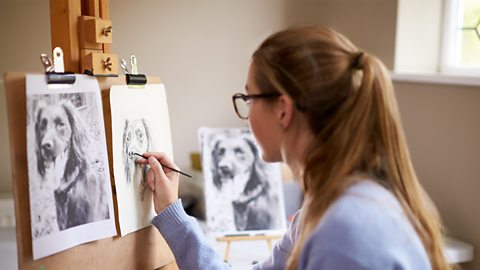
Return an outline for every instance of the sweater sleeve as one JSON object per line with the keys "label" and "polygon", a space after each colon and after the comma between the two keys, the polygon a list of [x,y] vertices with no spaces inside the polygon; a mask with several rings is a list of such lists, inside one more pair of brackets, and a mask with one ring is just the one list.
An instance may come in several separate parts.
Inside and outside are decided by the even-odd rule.
{"label": "sweater sleeve", "polygon": [[152,223],[159,231],[165,239],[174,254],[179,269],[187,269],[191,270],[202,269],[229,269],[229,266],[222,260],[218,254],[208,243],[206,238],[195,219],[187,215],[182,206],[181,199],[177,201],[165,209],[152,219]]}

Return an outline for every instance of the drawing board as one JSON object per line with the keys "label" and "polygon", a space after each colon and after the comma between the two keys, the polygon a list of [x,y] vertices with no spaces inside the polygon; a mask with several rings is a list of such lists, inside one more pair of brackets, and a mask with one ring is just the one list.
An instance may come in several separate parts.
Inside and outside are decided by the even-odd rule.
{"label": "drawing board", "polygon": [[[37,270],[42,269],[101,269],[106,267],[114,269],[157,269],[166,266],[175,268],[174,257],[165,241],[153,225],[122,237],[118,236],[106,238],[82,244],[58,253],[34,261],[32,251],[32,242],[28,178],[27,137],[27,126],[26,122],[27,118],[26,75],[20,72],[9,72],[4,75],[9,132],[13,179],[13,186],[18,262],[19,269]],[[109,94],[111,85],[125,85],[125,76],[120,76],[116,78],[96,78],[99,84],[101,93],[109,163],[112,164],[111,148],[111,124]],[[160,83],[159,79],[155,77],[148,77],[148,81],[152,83]],[[110,165],[110,185],[114,184],[112,167]],[[114,209],[116,213],[116,199],[115,188],[113,188]]]}
{"label": "drawing board", "polygon": [[163,152],[173,158],[169,114],[164,84],[150,84],[142,88],[130,88],[126,86],[112,86],[110,97],[112,124],[112,147],[113,163],[121,234],[124,235],[150,225],[152,219],[155,215],[152,197],[152,191],[146,186],[148,166],[134,163],[140,157],[134,153],[142,154],[150,151]]}

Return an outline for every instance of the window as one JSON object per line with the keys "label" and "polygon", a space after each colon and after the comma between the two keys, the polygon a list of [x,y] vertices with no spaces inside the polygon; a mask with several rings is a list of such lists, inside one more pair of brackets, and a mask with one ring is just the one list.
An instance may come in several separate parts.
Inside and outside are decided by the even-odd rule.
{"label": "window", "polygon": [[444,28],[442,62],[442,72],[453,73],[480,73],[480,1],[476,0],[445,0],[444,13]]}

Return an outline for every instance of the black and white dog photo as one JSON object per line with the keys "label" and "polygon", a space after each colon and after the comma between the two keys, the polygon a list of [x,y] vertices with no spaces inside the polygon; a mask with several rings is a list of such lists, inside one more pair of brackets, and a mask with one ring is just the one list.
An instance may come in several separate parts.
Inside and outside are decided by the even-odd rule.
{"label": "black and white dog photo", "polygon": [[89,103],[89,93],[77,93],[73,94],[33,95],[28,97],[29,112],[33,112],[27,132],[31,132],[35,134],[27,134],[28,144],[35,147],[34,156],[29,156],[29,170],[34,166],[39,177],[34,179],[30,178],[30,195],[38,193],[37,198],[45,200],[45,202],[33,202],[32,213],[32,225],[37,224],[32,236],[37,237],[60,230],[60,231],[80,225],[110,218],[106,194],[103,173],[107,164],[103,164],[98,157],[99,142],[95,138],[95,127],[103,124],[91,120],[100,108]]}
{"label": "black and white dog photo", "polygon": [[278,166],[267,164],[260,159],[257,147],[250,133],[243,129],[204,129],[202,148],[202,154],[206,184],[211,186],[206,188],[206,196],[207,200],[211,199],[211,203],[207,203],[207,220],[212,224],[211,228],[217,231],[232,231],[269,230],[282,229],[284,215],[282,201],[281,179],[279,179]]}

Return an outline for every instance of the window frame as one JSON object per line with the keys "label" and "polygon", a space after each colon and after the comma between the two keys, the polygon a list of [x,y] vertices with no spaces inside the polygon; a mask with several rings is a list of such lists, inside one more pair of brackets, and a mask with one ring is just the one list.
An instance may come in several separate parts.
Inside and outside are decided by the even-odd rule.
{"label": "window frame", "polygon": [[443,11],[443,29],[441,49],[440,66],[439,68],[441,73],[454,74],[465,74],[467,75],[472,74],[476,75],[480,74],[480,63],[478,67],[466,67],[460,65],[462,32],[458,30],[458,26],[463,24],[463,6],[464,0],[444,0]]}

